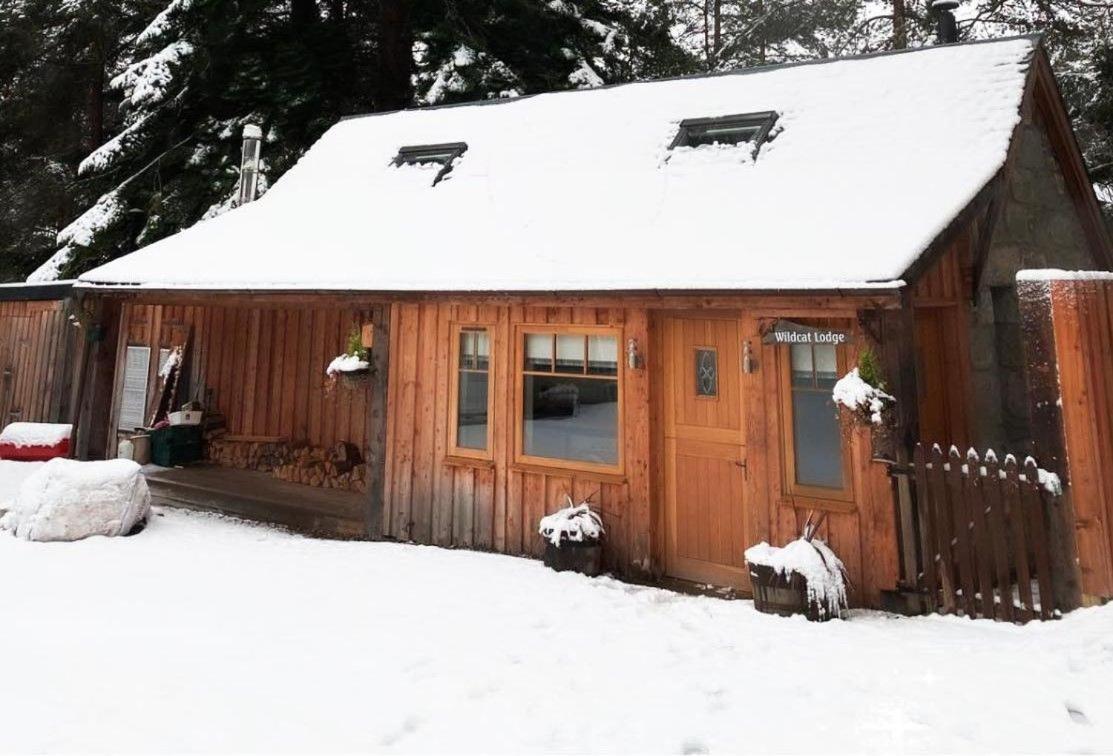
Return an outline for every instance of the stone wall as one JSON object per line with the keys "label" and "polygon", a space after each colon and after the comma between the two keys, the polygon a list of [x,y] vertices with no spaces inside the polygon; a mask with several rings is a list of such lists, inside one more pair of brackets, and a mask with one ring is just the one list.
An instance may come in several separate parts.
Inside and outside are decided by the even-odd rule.
{"label": "stone wall", "polygon": [[1076,211],[1043,129],[1028,121],[1020,127],[1017,159],[994,235],[972,313],[971,353],[974,388],[973,432],[976,445],[1012,452],[1028,452],[1030,435],[1015,280],[1017,271],[1030,268],[1092,269],[1094,264]]}

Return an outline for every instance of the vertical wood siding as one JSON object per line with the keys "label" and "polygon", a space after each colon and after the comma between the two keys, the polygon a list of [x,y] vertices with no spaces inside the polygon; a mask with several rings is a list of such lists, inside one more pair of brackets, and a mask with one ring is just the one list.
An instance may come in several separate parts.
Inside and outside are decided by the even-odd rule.
{"label": "vertical wood siding", "polygon": [[0,426],[13,421],[44,422],[69,422],[69,397],[73,381],[73,373],[81,332],[68,323],[65,303],[61,301],[0,301]]}
{"label": "vertical wood siding", "polygon": [[[648,341],[648,322],[645,310],[589,307],[537,307],[424,303],[395,305],[391,315],[392,337],[388,432],[385,528],[386,536],[417,542],[539,556],[544,546],[536,531],[540,517],[563,505],[566,494],[577,501],[588,498],[602,511],[608,535],[607,566],[624,574],[647,572],[650,566],[650,525],[648,370],[623,370],[623,475],[614,476],[560,469],[538,469],[514,464],[515,380],[514,325],[602,325],[622,328],[618,359],[624,359],[623,345],[632,337],[644,348]],[[452,358],[451,328],[453,324],[484,324],[491,327],[492,347],[491,389],[495,404],[490,429],[492,460],[453,459],[447,454]]]}
{"label": "vertical wood siding", "polygon": [[1049,313],[1052,324],[1069,482],[1074,519],[1074,529],[1083,593],[1093,599],[1113,599],[1113,281],[1055,281],[1050,284]]}
{"label": "vertical wood siding", "polygon": [[364,449],[368,393],[367,387],[346,388],[340,385],[327,392],[324,371],[330,359],[345,350],[351,329],[369,321],[369,311],[350,308],[244,308],[213,306],[129,305],[124,305],[121,347],[131,343],[152,347],[149,401],[157,384],[157,350],[190,341],[186,364],[189,380],[189,396],[178,400],[212,398],[208,408],[224,413],[230,435],[279,437],[292,442],[304,441],[314,446],[329,446],[345,440]]}
{"label": "vertical wood siding", "polygon": [[[384,528],[388,537],[431,544],[539,556],[544,545],[536,533],[538,519],[562,504],[566,494],[577,500],[588,498],[601,510],[608,533],[605,558],[609,568],[630,577],[664,572],[663,444],[661,434],[661,348],[655,316],[641,308],[506,306],[472,306],[443,303],[409,303],[393,305]],[[624,469],[621,477],[514,464],[516,367],[515,325],[604,325],[622,328],[620,346],[635,338],[646,361],[644,368],[622,371]],[[741,315],[742,337],[752,343],[760,369],[742,380],[748,473],[745,480],[746,530],[754,539],[781,544],[797,538],[808,509],[823,504],[786,494],[784,483],[778,347],[760,344],[761,313]],[[899,571],[890,483],[885,466],[871,461],[872,449],[868,431],[850,433],[854,502],[837,504],[822,532],[846,562],[858,602],[878,606],[882,589],[895,587]],[[452,324],[483,324],[492,327],[492,389],[495,404],[490,433],[492,460],[454,459],[447,452],[452,383]],[[856,329],[855,340],[860,344],[867,335]]]}

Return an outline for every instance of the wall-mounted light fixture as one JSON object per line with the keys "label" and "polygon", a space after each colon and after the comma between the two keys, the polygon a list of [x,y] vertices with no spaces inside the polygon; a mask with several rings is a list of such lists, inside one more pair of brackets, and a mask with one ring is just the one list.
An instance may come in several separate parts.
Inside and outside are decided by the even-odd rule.
{"label": "wall-mounted light fixture", "polygon": [[641,365],[641,359],[638,350],[638,344],[636,339],[629,339],[626,348],[627,366],[631,369],[638,369]]}
{"label": "wall-mounted light fixture", "polygon": [[756,368],[756,361],[752,353],[751,342],[748,340],[743,343],[742,365],[742,369],[745,374],[751,374],[755,372]]}

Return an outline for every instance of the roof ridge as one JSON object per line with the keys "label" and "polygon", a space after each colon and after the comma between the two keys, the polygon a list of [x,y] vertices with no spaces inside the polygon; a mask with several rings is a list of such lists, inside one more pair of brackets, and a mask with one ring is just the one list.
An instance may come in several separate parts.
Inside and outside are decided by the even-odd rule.
{"label": "roof ridge", "polygon": [[407,112],[420,112],[443,109],[510,104],[542,95],[594,92],[633,85],[749,75],[801,67],[822,65],[926,52],[934,50],[1030,40],[1037,47],[1043,42],[1044,32],[1031,33],[926,46],[875,51],[851,55],[786,62],[741,68],[614,83],[584,89],[552,90],[521,95],[508,98],[492,98],[459,102],[424,105],[387,111],[353,114],[341,117],[338,122],[384,116]]}

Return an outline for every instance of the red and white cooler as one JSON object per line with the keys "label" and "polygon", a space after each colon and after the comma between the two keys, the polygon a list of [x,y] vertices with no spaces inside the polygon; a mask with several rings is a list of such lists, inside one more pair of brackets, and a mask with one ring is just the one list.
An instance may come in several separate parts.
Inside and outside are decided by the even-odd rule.
{"label": "red and white cooler", "polygon": [[15,422],[6,426],[0,434],[0,459],[28,461],[44,461],[59,457],[68,457],[70,450],[70,438],[72,434],[72,425],[43,423]]}

